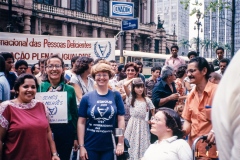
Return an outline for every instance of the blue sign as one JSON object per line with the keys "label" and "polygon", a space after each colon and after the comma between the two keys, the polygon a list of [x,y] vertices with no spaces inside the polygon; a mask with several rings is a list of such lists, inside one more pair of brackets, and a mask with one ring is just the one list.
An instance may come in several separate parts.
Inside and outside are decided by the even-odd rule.
{"label": "blue sign", "polygon": [[108,16],[113,17],[117,18],[116,17],[130,18],[134,18],[134,3],[132,2],[124,2],[114,1],[110,1],[110,15]]}
{"label": "blue sign", "polygon": [[133,18],[135,19],[122,20],[122,25],[121,26],[123,31],[132,30],[140,28],[139,27],[139,22],[138,18]]}

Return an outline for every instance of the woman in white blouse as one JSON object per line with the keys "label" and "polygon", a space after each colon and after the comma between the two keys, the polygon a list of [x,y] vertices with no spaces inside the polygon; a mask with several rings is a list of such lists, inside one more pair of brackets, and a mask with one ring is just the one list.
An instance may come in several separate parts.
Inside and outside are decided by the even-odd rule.
{"label": "woman in white blouse", "polygon": [[192,153],[191,149],[189,145],[186,141],[182,139],[183,135],[181,125],[181,121],[179,116],[174,110],[167,108],[161,108],[155,115],[155,116],[151,118],[151,133],[157,136],[159,138],[158,139],[155,143],[150,145],[148,149],[146,151],[142,160],[192,160]]}

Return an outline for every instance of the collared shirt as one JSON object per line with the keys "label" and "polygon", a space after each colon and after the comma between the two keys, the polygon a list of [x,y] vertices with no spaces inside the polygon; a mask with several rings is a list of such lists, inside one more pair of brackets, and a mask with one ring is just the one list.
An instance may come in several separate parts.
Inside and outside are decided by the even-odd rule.
{"label": "collared shirt", "polygon": [[165,65],[171,66],[175,71],[182,65],[186,63],[184,59],[182,57],[178,56],[175,58],[171,56],[172,57],[167,58],[165,62]]}
{"label": "collared shirt", "polygon": [[215,133],[216,137],[216,142],[219,153],[219,159],[224,160],[239,160],[240,146],[239,144],[240,140],[240,103],[239,99],[240,80],[239,82],[240,76],[239,64],[240,54],[239,50],[234,56],[229,65],[227,70],[225,71],[214,97],[212,109],[212,119],[213,129]]}
{"label": "collared shirt", "polygon": [[151,144],[144,154],[143,160],[192,160],[193,158],[191,149],[189,145],[185,140],[181,139],[177,139],[177,136],[174,136],[167,139],[165,139],[160,142],[157,141],[153,144]]}
{"label": "collared shirt", "polygon": [[147,94],[147,95],[151,100],[152,96],[152,91],[154,87],[154,86],[157,82],[157,80],[154,81],[152,78],[153,77],[151,77],[147,79],[145,83]]}
{"label": "collared shirt", "polygon": [[[195,87],[192,91],[191,91],[187,98],[185,106],[182,115],[182,117],[186,120],[191,123],[191,131],[189,137],[189,143],[191,147],[193,142],[197,137],[199,137],[209,133],[212,128],[212,124],[210,119],[209,121],[206,114],[207,110],[206,111],[205,106],[211,106],[214,95],[217,88],[217,84],[214,84],[210,82],[207,82],[203,94],[202,99],[199,99],[198,94]],[[201,143],[199,142],[197,146],[199,153],[200,151],[200,156],[208,157],[206,155],[206,151],[205,147],[207,146],[207,143]],[[211,149],[209,151],[209,157],[212,158],[217,158],[216,155],[216,147],[214,144]]]}
{"label": "collared shirt", "polygon": [[174,82],[171,84],[173,88],[173,93],[171,90],[169,86],[165,81],[161,79],[161,80],[156,83],[153,89],[152,95],[152,99],[153,103],[156,108],[165,107],[169,108],[174,109],[175,106],[177,101],[176,100],[172,100],[166,103],[162,106],[159,106],[159,103],[161,98],[165,98],[169,96],[174,93],[177,93],[175,86],[175,83]]}
{"label": "collared shirt", "polygon": [[223,75],[223,74],[220,69],[216,71],[215,72],[221,75]]}
{"label": "collared shirt", "polygon": [[4,72],[0,72],[0,101],[5,101],[10,99],[10,86],[5,76]]}

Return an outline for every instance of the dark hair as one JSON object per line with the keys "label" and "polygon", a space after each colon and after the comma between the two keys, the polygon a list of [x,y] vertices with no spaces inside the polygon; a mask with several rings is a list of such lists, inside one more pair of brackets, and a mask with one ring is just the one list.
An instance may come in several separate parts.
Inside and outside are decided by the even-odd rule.
{"label": "dark hair", "polygon": [[196,57],[198,56],[196,52],[194,51],[190,51],[187,56],[190,60],[190,56],[193,55]]}
{"label": "dark hair", "polygon": [[5,60],[0,54],[0,72],[5,72]]}
{"label": "dark hair", "polygon": [[177,69],[176,74],[177,79],[178,78],[182,78],[186,72],[187,68],[187,65],[182,65]]}
{"label": "dark hair", "polygon": [[99,61],[104,60],[106,59],[102,58],[98,58],[94,61],[94,65],[98,63]]}
{"label": "dark hair", "polygon": [[136,63],[138,65],[143,66],[143,63],[141,61],[137,60],[133,63]]}
{"label": "dark hair", "polygon": [[75,68],[73,70],[74,73],[78,75],[82,74],[83,73],[87,70],[89,69],[89,65],[92,61],[93,63],[93,59],[89,57],[86,57],[82,56],[84,57],[80,57],[76,60],[75,64]]}
{"label": "dark hair", "polygon": [[[65,66],[64,63],[64,62],[62,58],[60,58],[58,54],[55,54],[51,56],[46,60],[45,67],[47,67],[48,62],[49,64],[50,59],[54,59],[55,58],[60,60],[61,62],[62,67],[63,71]],[[48,76],[49,75],[45,74],[44,73],[42,81],[48,81],[49,82]],[[64,74],[62,74],[61,77],[60,82],[64,82]]]}
{"label": "dark hair", "polygon": [[144,89],[143,94],[142,92],[142,96],[146,101],[145,96],[146,98],[145,91],[145,87],[144,83],[141,78],[134,78],[132,82],[131,92],[132,96],[131,104],[133,108],[134,107],[134,103],[136,99],[137,96],[134,90],[135,87],[143,87]]}
{"label": "dark hair", "polygon": [[42,58],[40,59],[39,59],[38,63],[40,67],[40,64],[45,64],[45,62],[49,59],[43,58]]}
{"label": "dark hair", "polygon": [[14,63],[14,58],[12,54],[8,52],[3,52],[0,54],[5,60],[5,61],[9,58],[11,58],[13,61]]}
{"label": "dark hair", "polygon": [[171,52],[173,48],[177,48],[175,49],[179,50],[179,47],[177,45],[173,45],[172,47],[171,45]]}
{"label": "dark hair", "polygon": [[160,70],[160,73],[162,68],[160,66],[156,66],[151,68],[151,72],[155,72],[156,70]]}
{"label": "dark hair", "polygon": [[227,65],[227,67],[230,62],[229,59],[223,58],[224,59],[220,60],[220,63],[226,63]]}
{"label": "dark hair", "polygon": [[196,62],[197,63],[197,67],[199,71],[202,71],[205,67],[207,70],[207,72],[205,76],[206,80],[210,79],[209,78],[210,72],[211,74],[211,69],[209,65],[209,64],[205,58],[201,57],[196,57],[192,59],[188,62],[190,63],[188,64]]}
{"label": "dark hair", "polygon": [[112,63],[116,63],[116,61],[115,60],[111,60],[108,62]]}
{"label": "dark hair", "polygon": [[132,67],[134,68],[136,72],[139,72],[139,68],[138,68],[136,63],[132,62],[127,63],[124,67],[124,72],[126,72],[127,68]]}
{"label": "dark hair", "polygon": [[118,79],[117,80],[119,81],[124,79],[128,77],[127,76],[125,72],[120,72],[118,75]]}
{"label": "dark hair", "polygon": [[17,79],[14,86],[15,94],[16,97],[18,97],[18,95],[17,91],[19,91],[19,87],[23,84],[24,84],[25,79],[33,79],[35,82],[36,86],[36,90],[37,90],[39,86],[37,80],[34,75],[30,74],[21,74]]}
{"label": "dark hair", "polygon": [[75,63],[79,57],[80,56],[74,56],[73,58],[72,56],[71,63],[71,67],[73,67],[73,63]]}
{"label": "dark hair", "polygon": [[219,66],[218,69],[214,69],[214,65],[210,63],[209,64],[209,65],[211,73],[219,69]]}
{"label": "dark hair", "polygon": [[165,116],[166,126],[173,131],[173,136],[177,136],[179,140],[180,139],[183,138],[182,124],[181,121],[179,114],[172,109],[164,107],[161,108],[157,110],[163,112]]}
{"label": "dark hair", "polygon": [[31,73],[34,74],[34,71],[36,67],[36,65],[40,65],[37,63],[36,63],[32,65],[31,69]]}
{"label": "dark hair", "polygon": [[28,63],[24,60],[18,60],[15,64],[15,69],[17,69],[22,65],[26,66],[27,67],[28,67]]}
{"label": "dark hair", "polygon": [[120,64],[118,67],[118,72],[121,72],[124,68],[125,67],[124,64]]}
{"label": "dark hair", "polygon": [[218,50],[222,50],[224,53],[224,49],[222,47],[218,47],[216,50],[216,54]]}

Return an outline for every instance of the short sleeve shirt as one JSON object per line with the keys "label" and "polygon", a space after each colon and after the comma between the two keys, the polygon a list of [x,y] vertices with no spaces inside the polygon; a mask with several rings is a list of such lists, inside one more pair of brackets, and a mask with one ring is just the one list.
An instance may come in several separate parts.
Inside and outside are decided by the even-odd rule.
{"label": "short sleeve shirt", "polygon": [[84,94],[85,94],[91,91],[95,90],[94,87],[94,80],[92,78],[88,77],[88,85],[86,86],[80,75],[72,75],[71,79],[70,80],[71,83],[74,83],[79,85],[83,93]]}
{"label": "short sleeve shirt", "polygon": [[[217,88],[217,84],[214,84],[210,82],[208,82],[204,89],[203,96],[201,100],[199,100],[198,95],[198,94],[195,87],[188,96],[186,102],[182,115],[182,117],[186,120],[191,123],[191,130],[189,138],[189,141],[190,147],[196,138],[209,133],[212,128],[212,122],[208,120],[207,119],[205,106],[211,106],[214,95]],[[206,156],[206,152],[205,148],[207,144],[205,143],[199,143],[198,147],[199,153],[200,151],[200,156]],[[214,158],[216,158],[216,148],[214,144],[211,149],[209,151],[209,157]]]}
{"label": "short sleeve shirt", "polygon": [[115,127],[116,122],[118,114],[119,115],[123,115],[125,114],[123,101],[118,91],[113,93],[110,89],[106,95],[100,95],[95,91],[90,92],[84,95],[80,103],[80,105],[78,113],[79,117],[87,118],[86,124],[85,135],[84,139],[85,147],[88,150],[101,151],[105,151],[111,149],[113,149],[113,145],[112,138],[111,134]]}
{"label": "short sleeve shirt", "polygon": [[4,73],[2,72],[0,72],[0,101],[5,101],[10,99],[10,86],[6,78]]}
{"label": "short sleeve shirt", "polygon": [[165,65],[171,66],[175,71],[182,65],[186,63],[184,59],[182,57],[178,56],[175,58],[173,58],[172,56],[170,57],[167,59],[166,58]]}

